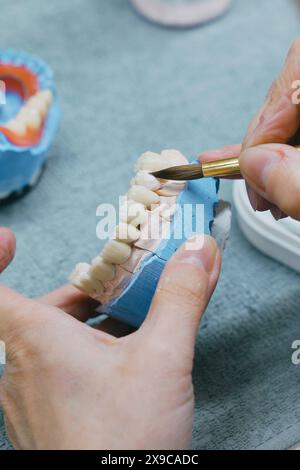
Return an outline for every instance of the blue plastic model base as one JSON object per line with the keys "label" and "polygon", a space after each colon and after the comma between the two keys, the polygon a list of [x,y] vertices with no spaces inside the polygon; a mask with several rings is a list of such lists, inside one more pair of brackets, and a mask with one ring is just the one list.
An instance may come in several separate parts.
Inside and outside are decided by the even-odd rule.
{"label": "blue plastic model base", "polygon": [[[139,327],[145,318],[149,309],[158,281],[167,261],[183,242],[195,233],[206,234],[211,234],[211,225],[214,218],[214,209],[218,201],[218,195],[219,181],[215,179],[207,178],[200,180],[187,182],[185,190],[179,196],[177,200],[177,205],[183,210],[178,210],[175,214],[171,223],[170,238],[166,240],[162,240],[158,247],[154,252],[150,252],[137,272],[133,274],[131,282],[120,296],[112,301],[100,307],[101,312],[130,325],[135,327]],[[192,213],[192,217],[183,216],[185,213],[183,209],[185,205],[189,205],[189,209]],[[184,236],[178,239],[178,234],[184,222]],[[204,217],[203,221],[197,220],[196,222],[196,217]],[[203,211],[197,210],[202,205]]]}
{"label": "blue plastic model base", "polygon": [[[57,132],[60,116],[60,112],[55,91],[55,86],[51,69],[41,60],[33,56],[23,52],[13,51],[0,51],[0,63],[8,64],[23,65],[29,69],[38,77],[39,89],[48,89],[52,91],[53,99],[51,106],[46,117],[44,128],[38,144],[28,147],[17,146],[12,143],[0,132],[0,200],[7,198],[13,194],[19,194],[25,189],[34,185],[38,179],[42,171],[47,155],[49,149]],[[22,103],[22,101],[17,94],[10,92],[7,96],[5,105],[0,105],[0,124],[3,124],[17,113]]]}

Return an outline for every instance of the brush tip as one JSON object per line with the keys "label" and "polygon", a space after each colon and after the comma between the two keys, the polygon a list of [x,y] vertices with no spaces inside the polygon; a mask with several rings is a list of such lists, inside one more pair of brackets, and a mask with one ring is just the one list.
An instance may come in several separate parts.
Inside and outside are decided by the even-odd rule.
{"label": "brush tip", "polygon": [[151,174],[157,178],[166,180],[183,181],[199,179],[203,177],[203,172],[201,164],[189,164],[191,165],[186,165],[173,167],[164,169],[159,171],[152,172]]}

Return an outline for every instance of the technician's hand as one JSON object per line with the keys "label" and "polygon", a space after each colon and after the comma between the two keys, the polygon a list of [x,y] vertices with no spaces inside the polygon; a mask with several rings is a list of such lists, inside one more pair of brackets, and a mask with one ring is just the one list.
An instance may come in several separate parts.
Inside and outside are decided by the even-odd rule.
{"label": "technician's hand", "polygon": [[[169,262],[163,273],[148,316],[141,329],[125,337],[118,338],[80,322],[88,318],[92,311],[89,299],[71,287],[63,288],[37,301],[29,300],[4,286],[0,286],[0,339],[5,340],[7,352],[7,365],[0,386],[0,393],[8,434],[16,449],[173,449],[190,447],[193,418],[194,398],[191,374],[193,362],[195,340],[200,320],[217,282],[221,260],[215,241],[207,236],[202,250],[187,250],[184,245]],[[9,261],[13,248],[13,239],[8,233],[0,230],[2,270]]]}
{"label": "technician's hand", "polygon": [[199,157],[204,161],[234,157],[240,154],[240,165],[242,174],[248,185],[248,192],[251,204],[255,210],[262,211],[270,209],[276,220],[288,215],[300,221],[300,152],[285,143],[289,143],[295,145],[300,143],[299,135],[300,121],[300,98],[299,85],[295,81],[300,80],[300,39],[297,39],[291,47],[285,64],[279,76],[273,83],[263,106],[250,124],[242,146],[236,145],[220,150],[205,153]]}

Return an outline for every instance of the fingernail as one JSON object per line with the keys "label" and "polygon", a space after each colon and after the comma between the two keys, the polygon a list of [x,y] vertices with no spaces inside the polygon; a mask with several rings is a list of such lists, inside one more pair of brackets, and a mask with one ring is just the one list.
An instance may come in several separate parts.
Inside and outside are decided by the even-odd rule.
{"label": "fingernail", "polygon": [[257,194],[252,188],[247,185],[247,191],[249,200],[252,207],[254,211],[257,211],[258,207],[258,198]]}
{"label": "fingernail", "polygon": [[279,209],[278,207],[275,207],[271,209],[272,216],[273,216],[276,221],[278,221],[286,217],[286,214]]}
{"label": "fingernail", "polygon": [[285,156],[285,153],[282,147],[275,148],[267,145],[250,148],[241,153],[240,160],[240,164],[242,173],[245,178],[254,183],[254,185],[263,191],[265,191],[268,180],[271,174]]}
{"label": "fingernail", "polygon": [[189,240],[178,250],[174,256],[175,260],[178,262],[186,264],[191,264],[197,267],[204,268],[207,273],[211,274],[214,268],[215,263],[218,250],[218,248],[215,240],[211,237],[203,235],[198,235],[193,237]]}

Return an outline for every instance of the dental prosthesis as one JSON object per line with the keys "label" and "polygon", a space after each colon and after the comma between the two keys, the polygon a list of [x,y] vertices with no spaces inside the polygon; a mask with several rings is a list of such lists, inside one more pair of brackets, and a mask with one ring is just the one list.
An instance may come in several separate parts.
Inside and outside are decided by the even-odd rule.
{"label": "dental prosthesis", "polygon": [[[100,254],[90,263],[79,263],[71,275],[70,280],[73,285],[99,302],[99,313],[103,313],[136,327],[140,326],[146,316],[161,273],[167,261],[184,241],[194,234],[212,233],[216,214],[218,205],[218,180],[210,178],[186,182],[176,182],[156,179],[150,172],[177,165],[188,164],[187,159],[177,150],[164,150],[159,154],[147,152],[138,159],[135,168],[136,172],[119,215],[120,222],[111,238],[106,244]],[[224,234],[223,241],[227,237],[229,228],[228,224]]]}
{"label": "dental prosthesis", "polygon": [[0,83],[4,100],[0,102],[0,200],[10,196],[20,194],[26,189],[34,185],[41,173],[49,148],[52,143],[58,127],[60,113],[58,107],[52,71],[42,60],[23,52],[7,51],[0,51]]}

